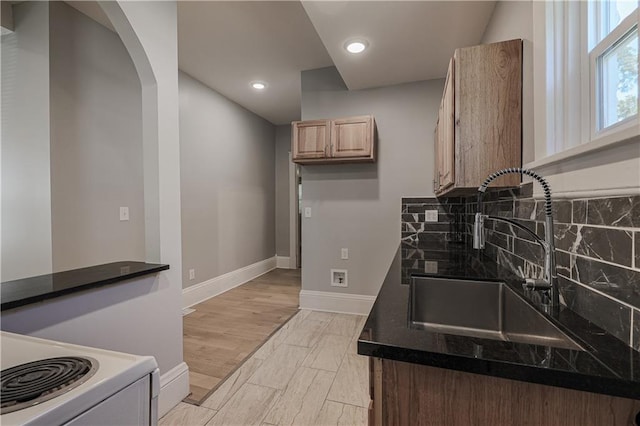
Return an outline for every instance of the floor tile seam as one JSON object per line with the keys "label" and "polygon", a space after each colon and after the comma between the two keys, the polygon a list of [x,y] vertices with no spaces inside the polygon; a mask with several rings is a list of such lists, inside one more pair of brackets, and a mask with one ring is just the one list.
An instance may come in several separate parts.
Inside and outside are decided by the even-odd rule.
{"label": "floor tile seam", "polygon": [[[272,405],[267,412],[268,413],[279,400],[282,394],[282,390],[259,384],[251,383],[247,380],[242,386],[240,386],[232,396],[228,398],[226,402],[218,409],[216,414],[222,412],[225,407],[233,398],[236,394],[240,391],[248,384],[259,387],[264,388],[271,390],[275,390],[277,394]],[[265,413],[259,421],[259,424],[262,423],[267,414]],[[214,415],[205,426],[209,425],[209,422],[211,422],[215,416]],[[211,409],[213,411],[217,411],[212,409]]]}
{"label": "floor tile seam", "polygon": [[366,410],[368,407],[358,405],[341,401],[327,397],[325,401],[329,401],[351,406],[359,408],[364,409]]}
{"label": "floor tile seam", "polygon": [[[307,369],[314,370],[315,374],[313,378],[307,387],[304,393],[301,398],[303,400],[310,390],[314,380],[316,379],[318,374],[321,370],[309,367],[305,367],[301,365],[296,368],[296,370],[287,384],[284,389],[281,390],[281,396],[278,402],[283,401],[286,393],[290,384],[294,378],[301,368],[305,368]],[[302,408],[302,403],[297,409],[296,413],[293,417],[295,418],[300,413]],[[271,412],[275,409],[274,405],[264,418],[267,418]],[[327,393],[328,396],[328,390]]]}

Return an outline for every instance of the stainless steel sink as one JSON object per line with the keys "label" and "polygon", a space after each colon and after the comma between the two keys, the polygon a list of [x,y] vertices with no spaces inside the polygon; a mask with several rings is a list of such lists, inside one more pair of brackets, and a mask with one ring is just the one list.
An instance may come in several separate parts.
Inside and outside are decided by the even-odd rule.
{"label": "stainless steel sink", "polygon": [[505,284],[500,282],[464,280],[424,277],[413,277],[411,282],[410,319],[412,327],[440,333],[532,344],[578,350],[584,349],[564,333],[541,313],[531,306],[519,295]]}

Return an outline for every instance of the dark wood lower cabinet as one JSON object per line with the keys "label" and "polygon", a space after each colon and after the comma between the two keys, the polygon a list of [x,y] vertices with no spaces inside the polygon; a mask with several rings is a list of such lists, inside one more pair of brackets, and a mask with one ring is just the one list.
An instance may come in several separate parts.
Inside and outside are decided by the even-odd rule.
{"label": "dark wood lower cabinet", "polygon": [[636,416],[640,409],[640,401],[480,375],[377,358],[372,358],[370,376],[373,406],[369,409],[369,425],[428,425],[447,426],[464,425],[493,426],[506,425],[557,426],[574,425],[578,426],[635,425]]}

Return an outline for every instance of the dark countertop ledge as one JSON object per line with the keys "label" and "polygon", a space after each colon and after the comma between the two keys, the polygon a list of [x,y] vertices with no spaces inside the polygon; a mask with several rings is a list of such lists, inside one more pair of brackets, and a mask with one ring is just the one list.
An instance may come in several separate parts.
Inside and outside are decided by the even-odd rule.
{"label": "dark countertop ledge", "polygon": [[121,261],[55,273],[4,282],[0,283],[0,310],[4,311],[94,288],[110,285],[134,278],[155,273],[169,269],[169,265],[130,261]]}
{"label": "dark countertop ledge", "polygon": [[[450,245],[441,248],[435,247],[424,248],[403,243],[397,251],[358,341],[358,354],[461,371],[633,399],[640,399],[640,354],[594,324],[579,316],[564,306],[547,318],[581,344],[585,351],[553,348],[541,346],[444,334],[411,328],[409,324],[409,289],[412,275],[483,280],[500,280],[524,297],[539,311],[543,309],[522,290],[522,280],[493,260],[464,245]],[[438,262],[438,273],[424,274],[424,261]],[[482,349],[478,354],[478,344]]]}

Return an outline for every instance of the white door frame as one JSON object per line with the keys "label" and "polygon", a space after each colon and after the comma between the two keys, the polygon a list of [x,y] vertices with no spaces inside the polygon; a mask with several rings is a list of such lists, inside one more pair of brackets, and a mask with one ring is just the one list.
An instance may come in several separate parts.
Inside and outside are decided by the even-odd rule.
{"label": "white door frame", "polygon": [[290,240],[289,255],[289,267],[293,269],[297,268],[297,260],[299,249],[298,226],[299,217],[298,208],[299,203],[298,196],[298,181],[297,170],[298,166],[292,162],[292,155],[289,151],[289,214],[290,218],[289,229]]}

